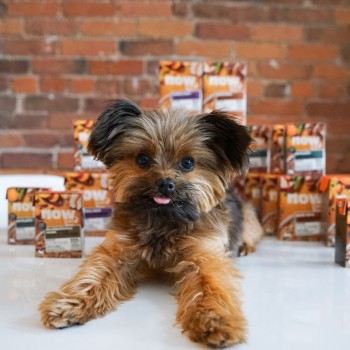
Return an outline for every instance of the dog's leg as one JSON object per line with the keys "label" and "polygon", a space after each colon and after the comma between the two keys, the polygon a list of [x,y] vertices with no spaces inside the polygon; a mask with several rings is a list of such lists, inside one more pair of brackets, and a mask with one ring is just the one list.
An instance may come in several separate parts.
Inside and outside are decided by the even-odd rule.
{"label": "dog's leg", "polygon": [[132,260],[132,253],[119,244],[111,240],[106,240],[91,254],[75,277],[63,284],[58,291],[48,293],[42,302],[39,306],[42,321],[45,326],[51,328],[61,328],[68,327],[75,324],[83,324],[88,321],[95,318],[100,317],[115,309],[118,303],[133,297],[137,283],[137,271],[136,262]]}
{"label": "dog's leg", "polygon": [[179,263],[173,272],[177,273],[177,293],[176,295],[178,303],[177,322],[181,325],[183,332],[187,333],[190,339],[196,342],[201,342],[212,348],[223,348],[233,344],[245,342],[246,330],[246,320],[241,309],[240,293],[237,285],[240,275],[238,271],[232,267],[232,260],[228,258],[215,257],[215,253],[208,251],[188,256],[186,260]]}

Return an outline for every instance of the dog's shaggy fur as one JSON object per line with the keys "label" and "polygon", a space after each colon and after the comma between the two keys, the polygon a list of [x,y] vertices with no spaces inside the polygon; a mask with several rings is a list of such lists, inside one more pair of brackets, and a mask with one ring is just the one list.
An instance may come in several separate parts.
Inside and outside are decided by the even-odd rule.
{"label": "dog's shaggy fur", "polygon": [[232,175],[245,170],[248,164],[248,149],[251,139],[245,127],[239,125],[225,113],[217,111],[202,115],[190,116],[183,112],[167,112],[158,110],[142,112],[138,106],[127,100],[116,100],[98,118],[90,139],[89,150],[109,168],[116,199],[116,203],[108,234],[104,242],[88,257],[75,277],[63,284],[58,291],[48,293],[39,307],[44,325],[53,328],[60,328],[83,323],[114,310],[118,304],[132,297],[138,284],[149,274],[166,274],[174,282],[178,304],[177,321],[192,340],[217,349],[246,341],[246,320],[242,311],[238,285],[240,274],[233,266],[229,253],[237,253],[240,247],[246,252],[254,251],[262,231],[251,206],[242,203],[232,192],[226,192]]}

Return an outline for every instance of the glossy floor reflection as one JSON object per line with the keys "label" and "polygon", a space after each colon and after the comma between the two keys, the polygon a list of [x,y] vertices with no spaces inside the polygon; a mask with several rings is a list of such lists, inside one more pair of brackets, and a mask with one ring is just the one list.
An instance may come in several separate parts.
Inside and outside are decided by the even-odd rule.
{"label": "glossy floor reflection", "polygon": [[[0,321],[1,349],[51,350],[74,349],[121,349],[125,350],[144,349],[156,350],[173,349],[204,349],[204,347],[190,342],[174,324],[176,307],[170,288],[156,283],[149,283],[141,286],[135,298],[121,306],[118,310],[101,319],[92,321],[83,326],[78,326],[62,330],[48,330],[42,327],[36,307],[46,292],[55,289],[64,281],[73,275],[82,261],[78,259],[35,259],[33,247],[27,246],[10,246],[6,244],[5,231],[2,229],[0,239]],[[348,349],[350,341],[350,271],[333,264],[333,249],[324,247],[317,243],[294,243],[280,242],[270,238],[265,238],[256,254],[237,260],[237,264],[244,275],[242,286],[244,297],[244,306],[249,323],[249,344],[236,346],[235,349],[304,350],[341,348]],[[98,244],[101,238],[87,238],[87,250]]]}

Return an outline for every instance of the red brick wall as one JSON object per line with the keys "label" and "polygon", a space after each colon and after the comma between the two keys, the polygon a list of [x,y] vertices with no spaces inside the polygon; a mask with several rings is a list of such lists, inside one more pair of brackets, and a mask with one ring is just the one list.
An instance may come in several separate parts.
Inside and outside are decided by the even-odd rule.
{"label": "red brick wall", "polygon": [[328,172],[350,172],[350,82],[350,0],[182,1],[178,0],[140,1],[94,0],[0,0],[0,168],[44,168],[63,169],[72,168],[72,134],[71,119],[76,118],[95,118],[108,100],[121,96],[135,100],[144,107],[155,106],[158,100],[157,63],[159,59],[209,59],[246,61],[249,65],[248,96],[248,120],[252,123],[266,123],[296,121],[328,121]]}

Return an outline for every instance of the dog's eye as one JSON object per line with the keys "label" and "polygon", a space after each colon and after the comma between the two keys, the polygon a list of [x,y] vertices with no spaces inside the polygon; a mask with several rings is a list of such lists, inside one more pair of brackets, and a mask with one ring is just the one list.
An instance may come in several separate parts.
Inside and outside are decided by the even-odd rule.
{"label": "dog's eye", "polygon": [[187,172],[191,171],[194,167],[195,166],[195,162],[193,158],[191,157],[185,157],[180,161],[179,166],[183,171]]}
{"label": "dog's eye", "polygon": [[148,166],[151,160],[149,156],[145,154],[141,153],[137,155],[136,159],[136,163],[140,168],[144,168],[144,167]]}

